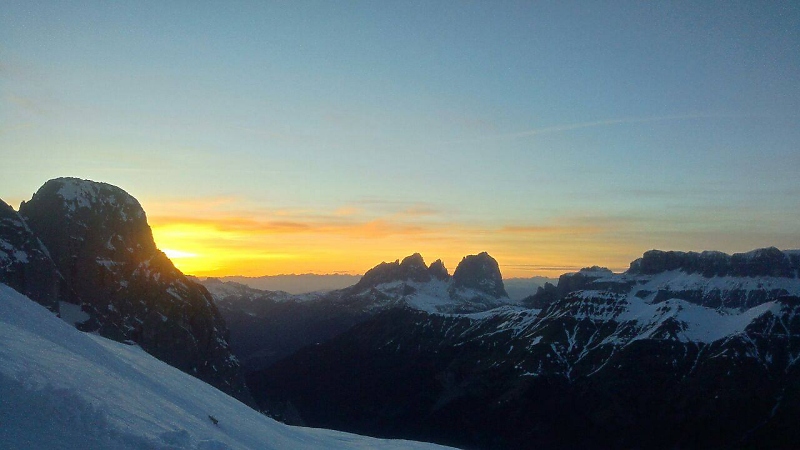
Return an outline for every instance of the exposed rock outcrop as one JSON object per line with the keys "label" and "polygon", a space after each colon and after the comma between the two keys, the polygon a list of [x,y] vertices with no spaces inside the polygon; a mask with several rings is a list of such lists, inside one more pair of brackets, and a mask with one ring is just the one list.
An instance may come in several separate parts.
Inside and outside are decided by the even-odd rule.
{"label": "exposed rock outcrop", "polygon": [[157,249],[143,209],[137,200],[121,189],[111,185],[72,178],[61,178],[48,181],[30,200],[20,206],[20,215],[48,250],[57,269],[63,275],[66,288],[91,316],[80,328],[120,341],[133,340],[150,354],[241,399],[249,399],[237,359],[231,353],[226,340],[227,329],[207,290],[181,273],[163,253]]}
{"label": "exposed rock outcrop", "polygon": [[0,200],[0,283],[6,284],[56,313],[59,311],[59,301],[70,300],[63,278],[52,261],[46,248],[33,233],[22,218],[11,206]]}
{"label": "exposed rock outcrop", "polygon": [[467,288],[476,290],[490,295],[496,298],[507,297],[502,278],[497,261],[485,252],[475,255],[471,255],[464,257],[457,267],[453,275],[454,288]]}
{"label": "exposed rock outcrop", "polygon": [[679,270],[688,274],[699,273],[706,277],[721,276],[753,277],[766,276],[793,278],[797,278],[800,270],[800,252],[792,251],[782,251],[774,247],[753,250],[746,253],[737,253],[730,255],[718,251],[690,252],[651,250],[644,253],[643,257],[636,260],[631,263],[628,273],[650,275],[673,270]]}
{"label": "exposed rock outcrop", "polygon": [[449,273],[441,260],[442,259],[437,259],[428,267],[428,272],[432,278],[444,281],[448,280],[450,277]]}
{"label": "exposed rock outcrop", "polygon": [[430,281],[431,277],[422,257],[418,252],[405,258],[401,262],[397,260],[391,263],[384,262],[366,272],[362,278],[353,288],[357,291],[396,281],[404,281],[425,282]]}

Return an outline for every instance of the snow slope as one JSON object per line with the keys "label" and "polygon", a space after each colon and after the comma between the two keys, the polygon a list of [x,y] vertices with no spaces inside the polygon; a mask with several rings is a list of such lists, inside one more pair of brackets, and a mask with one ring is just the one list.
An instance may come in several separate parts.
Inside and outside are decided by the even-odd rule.
{"label": "snow slope", "polygon": [[[152,357],[136,346],[130,346],[80,332],[32,301],[5,285],[0,284],[0,446],[4,449],[186,449],[209,450],[234,449],[418,449],[445,448],[436,445],[395,440],[380,440],[327,430],[290,427],[273,421],[214,388]],[[220,421],[215,426],[208,416],[213,416]]]}
{"label": "snow slope", "polygon": [[[375,300],[370,307],[377,309],[382,309],[400,302],[414,309],[432,314],[455,314],[479,312],[510,305],[515,306],[521,306],[521,301],[503,297],[498,298],[480,291],[468,288],[454,288],[452,279],[447,281],[435,280],[420,282],[399,280],[380,284],[374,287],[374,291],[380,292],[385,298]],[[358,294],[358,296],[367,297],[374,295],[372,289]]]}

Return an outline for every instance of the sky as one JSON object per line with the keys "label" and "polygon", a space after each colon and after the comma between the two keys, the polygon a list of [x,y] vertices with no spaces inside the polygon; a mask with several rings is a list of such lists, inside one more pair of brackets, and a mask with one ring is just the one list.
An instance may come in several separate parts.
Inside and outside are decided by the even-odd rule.
{"label": "sky", "polygon": [[145,209],[157,243],[183,271],[197,275],[264,275],[286,273],[362,273],[374,265],[420,252],[429,263],[440,257],[451,272],[464,255],[487,251],[499,261],[504,277],[553,276],[594,264],[620,271],[647,249],[740,252],[762,247],[800,248],[800,3],[794,1],[746,2],[353,1],[341,2],[0,1],[0,198],[16,208],[50,178],[70,176],[115,184],[137,198]]}

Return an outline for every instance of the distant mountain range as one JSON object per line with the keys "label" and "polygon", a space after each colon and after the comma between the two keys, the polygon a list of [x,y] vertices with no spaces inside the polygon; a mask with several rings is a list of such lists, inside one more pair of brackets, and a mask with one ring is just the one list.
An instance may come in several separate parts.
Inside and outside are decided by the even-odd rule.
{"label": "distant mountain range", "polygon": [[[17,211],[0,201],[0,282],[37,302],[76,328],[134,346],[282,421],[382,437],[423,440],[470,449],[713,448],[800,448],[800,301],[800,251],[764,248],[745,253],[648,251],[621,274],[595,265],[553,280],[503,281],[497,261],[486,253],[465,256],[451,274],[440,259],[428,265],[419,253],[378,265],[344,287],[301,294],[255,288],[242,283],[211,278],[197,282],[181,273],[155,245],[143,210],[135,199],[115,186],[71,178],[51,179]],[[27,404],[45,404],[66,411],[21,379],[27,373],[64,383],[77,401],[97,396],[78,390],[70,374],[81,373],[73,356],[64,356],[69,372],[50,373],[59,363],[38,350],[26,360],[43,373],[24,372],[23,342],[44,348],[36,332],[73,342],[93,361],[110,349],[130,361],[144,361],[141,356],[116,345],[93,343],[49,328],[53,325],[22,306],[24,298],[0,285],[3,319],[13,329],[0,344],[0,354],[10,365],[0,372],[18,378],[0,381],[3,396],[17,403],[3,411],[22,424],[17,410]],[[165,448],[201,448],[191,433],[174,430],[160,436]],[[209,415],[181,408],[195,404],[197,397],[182,397],[180,414]],[[159,386],[138,375],[130,382]],[[92,362],[87,373],[106,370]],[[153,388],[172,397],[171,388]],[[512,283],[521,289],[510,296]],[[113,367],[132,367],[126,361]]]}
{"label": "distant mountain range", "polygon": [[[302,294],[318,292],[324,292],[342,289],[354,285],[361,279],[363,275],[333,274],[290,274],[286,275],[280,275],[253,277],[235,276],[213,277],[222,282],[232,282],[242,284],[256,289],[270,291],[282,291],[292,294]],[[558,279],[537,276],[528,278],[516,278],[504,279],[505,288],[509,297],[514,300],[520,300],[533,294],[546,283],[556,283]],[[200,277],[199,280],[204,281],[209,277]]]}
{"label": "distant mountain range", "polygon": [[[218,281],[239,283],[259,290],[276,291],[282,291],[292,294],[303,294],[317,292],[323,292],[345,288],[354,285],[361,279],[362,275],[334,274],[289,274],[287,275],[280,275],[253,277],[235,276],[215,277]],[[205,280],[202,276],[200,279]]]}
{"label": "distant mountain range", "polygon": [[[507,297],[495,262],[487,253],[465,258],[468,276],[458,281],[434,264],[427,268],[419,255],[376,266],[356,286],[322,295],[299,297],[251,291],[246,295],[232,295],[224,283],[210,288],[232,329],[232,347],[244,359],[248,384],[260,406],[271,415],[291,423],[345,430],[370,435],[426,440],[466,448],[793,448],[800,436],[793,423],[800,406],[800,252],[767,248],[740,254],[649,251],[621,275],[596,266],[566,275],[519,302]],[[457,293],[467,285],[473,294]]]}

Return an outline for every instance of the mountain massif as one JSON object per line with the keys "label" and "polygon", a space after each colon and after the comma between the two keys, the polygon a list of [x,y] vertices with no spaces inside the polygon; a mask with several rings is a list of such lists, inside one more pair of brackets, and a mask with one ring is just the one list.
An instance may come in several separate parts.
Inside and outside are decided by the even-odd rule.
{"label": "mountain massif", "polygon": [[156,246],[144,212],[138,201],[121,189],[107,184],[71,178],[49,180],[16,212],[4,202],[0,207],[0,280],[54,311],[78,327],[121,342],[128,341],[139,345],[150,354],[245,401],[251,401],[238,362],[227,344],[227,328],[208,291],[182,274]]}
{"label": "mountain massif", "polygon": [[202,282],[212,294],[231,331],[230,342],[233,350],[249,373],[268,366],[306,346],[323,342],[384,311],[396,308],[410,308],[431,313],[457,314],[483,311],[505,305],[521,303],[509,299],[505,293],[497,262],[486,253],[464,257],[452,277],[440,259],[427,266],[421,255],[415,254],[390,263],[385,262],[366,272],[359,282],[348,288],[322,293],[293,296],[283,292],[260,291],[240,284],[209,279]]}
{"label": "mountain massif", "polygon": [[[465,258],[455,273],[470,273],[469,281],[432,276],[419,255],[375,267],[354,287],[323,297],[275,300],[286,309],[325,304],[329,311],[358,310],[361,314],[354,324],[291,351],[248,371],[248,383],[259,405],[273,415],[291,422],[379,436],[426,440],[466,448],[734,448],[751,447],[792,448],[800,439],[792,423],[800,408],[800,277],[800,252],[768,248],[740,254],[649,251],[621,275],[596,266],[562,276],[557,285],[547,285],[519,305],[502,296],[502,281],[493,259],[485,254]],[[315,327],[306,322],[306,333]]]}

